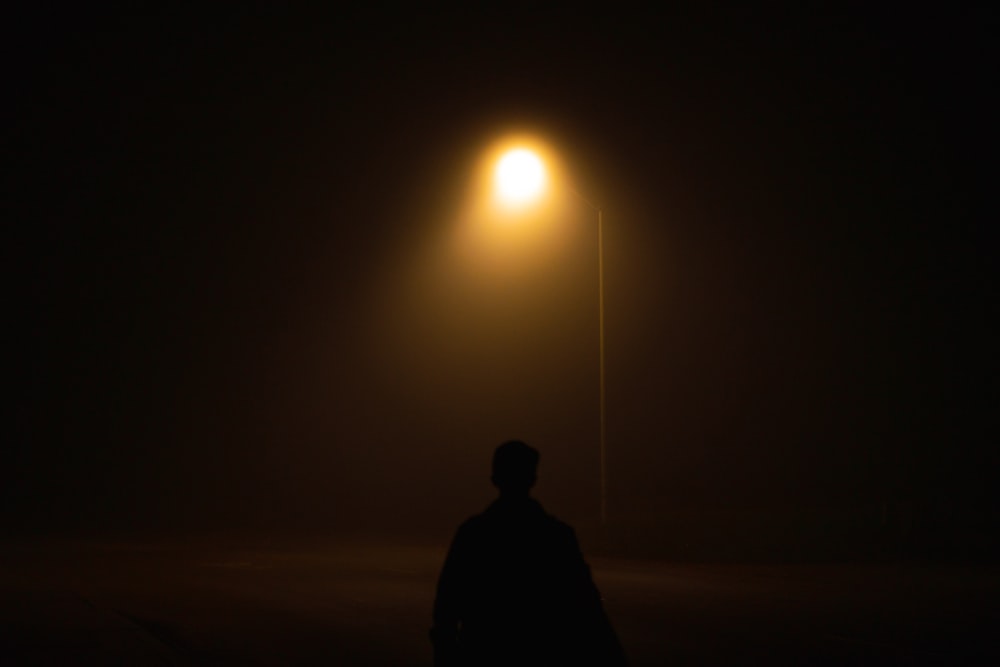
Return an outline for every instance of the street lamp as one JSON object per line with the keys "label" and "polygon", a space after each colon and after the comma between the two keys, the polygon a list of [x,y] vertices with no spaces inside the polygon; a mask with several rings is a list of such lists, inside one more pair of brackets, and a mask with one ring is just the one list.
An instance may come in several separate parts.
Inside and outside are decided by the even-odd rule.
{"label": "street lamp", "polygon": [[546,183],[545,167],[540,157],[530,150],[523,148],[517,148],[506,152],[497,163],[496,172],[496,185],[498,198],[506,204],[515,205],[528,203],[540,195]]}
{"label": "street lamp", "polygon": [[[497,161],[494,173],[495,192],[499,202],[507,206],[520,207],[529,204],[541,196],[547,181],[544,162],[535,152],[527,148],[517,147],[506,151]],[[607,521],[606,429],[605,347],[604,306],[603,216],[601,208],[582,196],[571,187],[564,187],[594,212],[597,217],[598,257],[599,373],[600,455],[600,524],[605,525]]]}

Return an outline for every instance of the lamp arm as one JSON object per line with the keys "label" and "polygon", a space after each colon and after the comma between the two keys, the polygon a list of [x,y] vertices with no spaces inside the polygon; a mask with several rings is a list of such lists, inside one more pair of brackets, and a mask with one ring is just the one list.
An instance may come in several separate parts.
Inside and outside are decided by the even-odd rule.
{"label": "lamp arm", "polygon": [[600,213],[602,209],[601,207],[584,197],[574,188],[568,184],[564,187],[570,192],[578,199],[585,204],[594,211]]}

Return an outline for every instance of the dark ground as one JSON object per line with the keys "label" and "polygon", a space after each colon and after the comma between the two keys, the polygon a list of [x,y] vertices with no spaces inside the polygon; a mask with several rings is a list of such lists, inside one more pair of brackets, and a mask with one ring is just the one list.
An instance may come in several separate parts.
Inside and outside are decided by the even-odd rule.
{"label": "dark ground", "polygon": [[[443,547],[346,544],[239,544],[65,541],[4,546],[0,563],[0,661],[4,664],[284,665],[291,664],[382,665],[429,665],[431,652],[426,636],[436,575],[443,556]],[[830,664],[863,665],[984,665],[1000,663],[1000,644],[995,637],[1000,577],[997,567],[917,564],[704,565],[593,556],[590,560],[609,612],[634,665]]]}

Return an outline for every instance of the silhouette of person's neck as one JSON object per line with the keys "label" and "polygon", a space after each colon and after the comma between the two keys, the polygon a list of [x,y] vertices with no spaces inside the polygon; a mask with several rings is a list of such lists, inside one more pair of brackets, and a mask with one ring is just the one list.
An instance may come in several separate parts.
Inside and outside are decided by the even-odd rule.
{"label": "silhouette of person's neck", "polygon": [[499,488],[499,500],[505,502],[524,502],[530,499],[530,489],[516,488]]}

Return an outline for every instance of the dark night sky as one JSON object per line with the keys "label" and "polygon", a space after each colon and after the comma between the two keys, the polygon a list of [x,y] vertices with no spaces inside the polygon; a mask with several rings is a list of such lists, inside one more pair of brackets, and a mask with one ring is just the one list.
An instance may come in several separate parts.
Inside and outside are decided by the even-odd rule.
{"label": "dark night sky", "polygon": [[873,507],[887,499],[938,517],[996,517],[995,455],[986,416],[995,403],[982,192],[989,65],[985,16],[957,9],[931,14],[812,9],[592,15],[498,7],[495,11],[293,15],[256,12],[122,14],[47,6],[8,24],[4,153],[15,169],[7,180],[8,320],[17,399],[1,466],[8,522],[37,530],[279,521],[332,526],[371,522],[394,526],[434,517],[449,525],[486,501],[488,452],[503,439],[522,436],[543,449],[542,499],[570,519],[596,511],[597,382],[595,237],[583,225],[560,245],[493,282],[449,262],[441,241],[477,150],[511,124],[538,129],[560,148],[579,187],[606,209],[609,471],[614,511],[647,517],[694,508]]}

